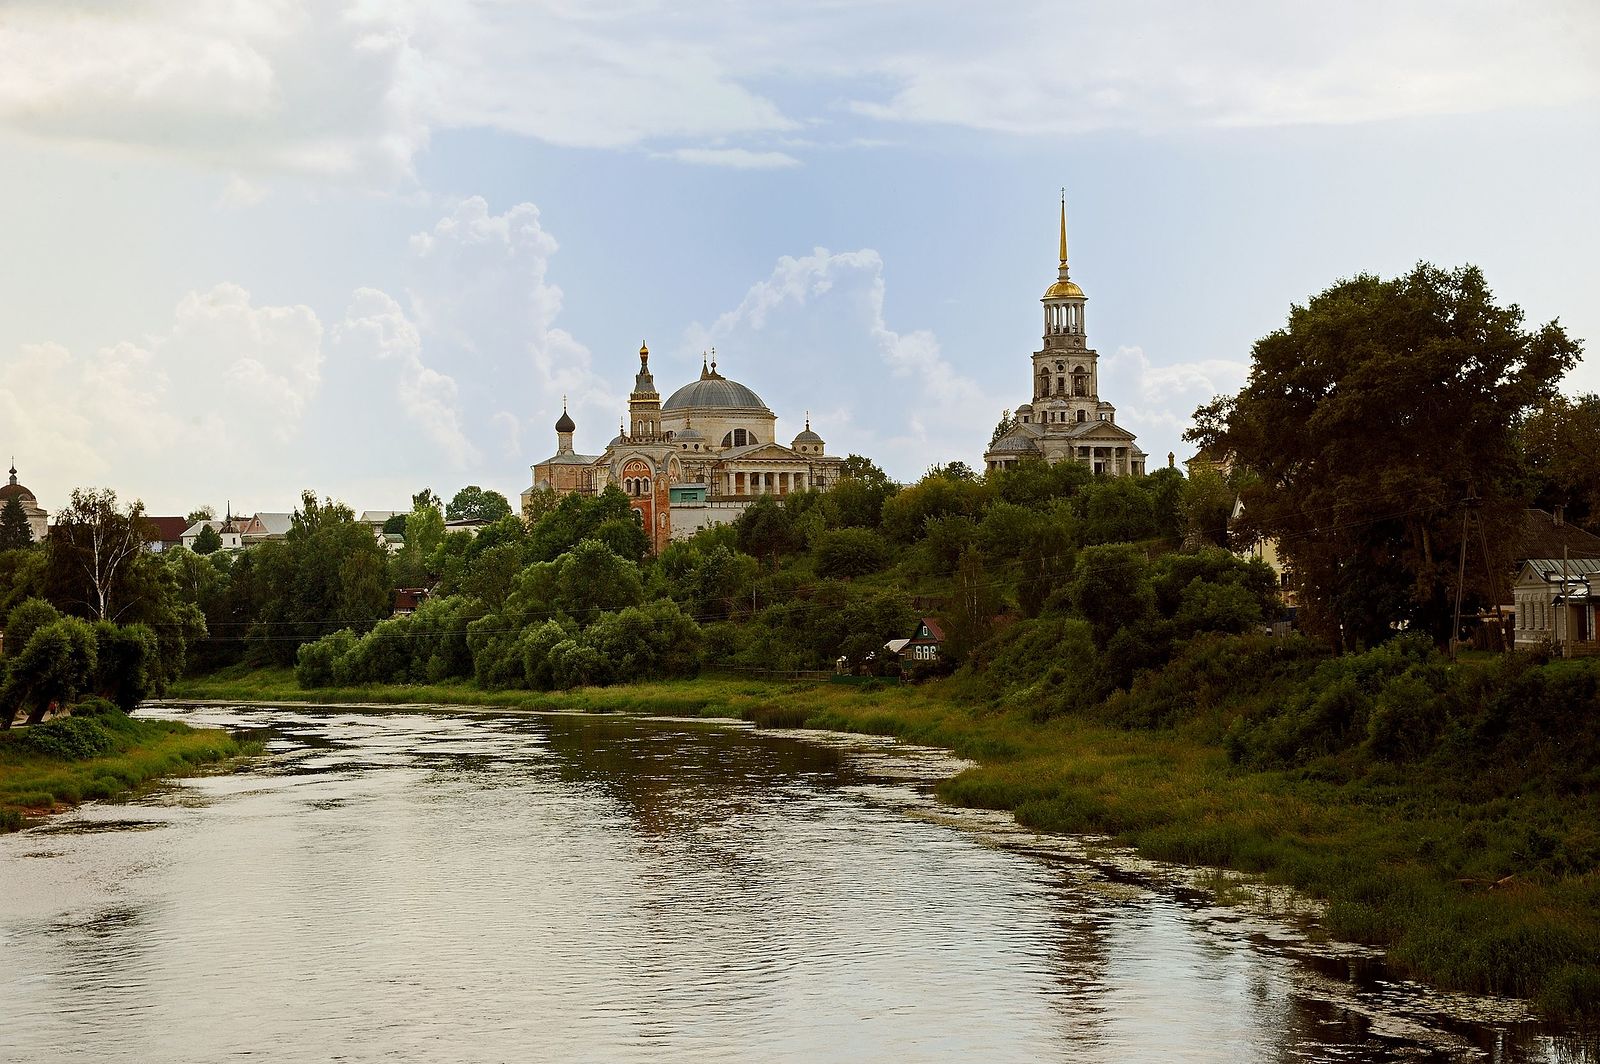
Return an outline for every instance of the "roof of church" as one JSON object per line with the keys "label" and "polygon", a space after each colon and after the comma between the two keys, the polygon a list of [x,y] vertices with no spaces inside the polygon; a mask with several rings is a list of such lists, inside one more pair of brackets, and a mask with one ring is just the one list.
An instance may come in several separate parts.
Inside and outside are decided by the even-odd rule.
{"label": "roof of church", "polygon": [[599,460],[603,456],[595,455],[586,455],[573,452],[563,452],[555,455],[538,464],[543,465],[590,465]]}
{"label": "roof of church", "polygon": [[1040,449],[1035,441],[1029,434],[1009,434],[997,441],[990,449],[991,453],[1002,452],[1039,453]]}
{"label": "roof of church", "polygon": [[18,483],[16,469],[14,465],[10,469],[10,476],[9,483],[0,487],[0,501],[7,501],[14,496],[19,498],[37,501],[33,493],[26,487]]}
{"label": "roof of church", "polygon": [[756,410],[771,413],[755,392],[744,385],[717,375],[703,377],[679,388],[661,405],[662,413],[683,410]]}

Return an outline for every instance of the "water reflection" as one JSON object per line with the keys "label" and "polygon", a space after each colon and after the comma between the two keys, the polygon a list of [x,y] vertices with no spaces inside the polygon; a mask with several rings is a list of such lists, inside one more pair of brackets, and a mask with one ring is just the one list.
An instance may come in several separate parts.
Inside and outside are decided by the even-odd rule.
{"label": "water reflection", "polygon": [[1498,1060],[1593,1059],[1592,1047],[1473,1028],[1461,1036],[1340,1004],[1352,990],[1178,897],[1095,869],[986,844],[975,835],[903,815],[858,758],[807,741],[713,726],[498,714],[316,712],[265,708],[172,710],[191,719],[263,729],[272,756],[246,773],[201,779],[127,806],[90,806],[48,828],[0,839],[1,1059],[214,1061],[249,1054],[273,1060],[888,1061],[1475,1059],[1475,1041]]}

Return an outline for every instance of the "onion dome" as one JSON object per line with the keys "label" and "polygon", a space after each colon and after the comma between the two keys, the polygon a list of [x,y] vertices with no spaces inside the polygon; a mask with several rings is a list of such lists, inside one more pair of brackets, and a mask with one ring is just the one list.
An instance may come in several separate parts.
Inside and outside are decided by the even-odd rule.
{"label": "onion dome", "polygon": [[563,403],[563,411],[560,417],[555,424],[555,430],[559,433],[570,433],[574,432],[576,427],[567,410],[567,403],[564,396]]}
{"label": "onion dome", "polygon": [[8,501],[15,496],[21,500],[36,501],[34,494],[27,488],[19,483],[17,477],[17,471],[13,463],[9,471],[9,482],[5,485],[0,487],[0,502]]}

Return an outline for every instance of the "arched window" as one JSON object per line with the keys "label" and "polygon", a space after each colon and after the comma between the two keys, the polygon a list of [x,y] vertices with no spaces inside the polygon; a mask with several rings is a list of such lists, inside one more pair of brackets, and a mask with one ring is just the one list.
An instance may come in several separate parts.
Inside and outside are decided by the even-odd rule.
{"label": "arched window", "polygon": [[1085,422],[1087,419],[1085,410],[1080,409],[1077,413],[1077,422]]}
{"label": "arched window", "polygon": [[724,448],[728,448],[733,446],[733,437],[731,431],[724,436],[721,446]]}

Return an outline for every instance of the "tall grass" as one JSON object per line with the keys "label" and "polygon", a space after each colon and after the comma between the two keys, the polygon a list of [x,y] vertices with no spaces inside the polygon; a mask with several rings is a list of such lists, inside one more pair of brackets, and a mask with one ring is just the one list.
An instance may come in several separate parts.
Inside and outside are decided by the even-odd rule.
{"label": "tall grass", "polygon": [[79,758],[53,756],[35,749],[25,728],[0,733],[0,832],[18,831],[32,819],[88,800],[113,798],[138,789],[156,780],[196,774],[209,764],[259,751],[261,744],[236,740],[223,731],[195,729],[177,722],[123,718],[108,721],[109,749],[95,756]]}

